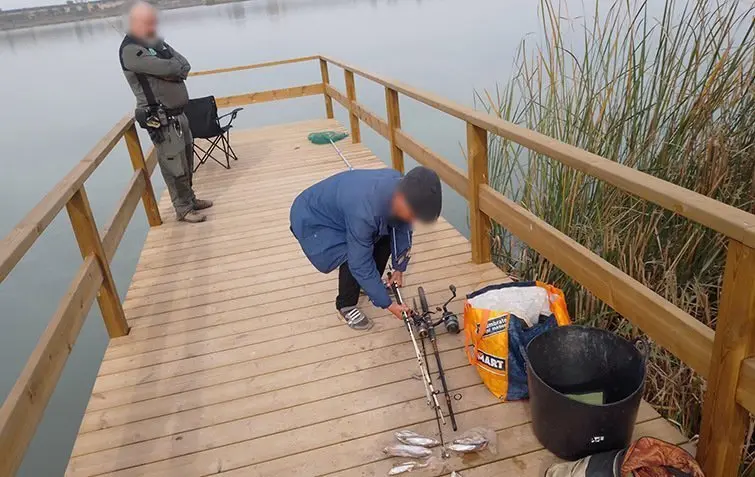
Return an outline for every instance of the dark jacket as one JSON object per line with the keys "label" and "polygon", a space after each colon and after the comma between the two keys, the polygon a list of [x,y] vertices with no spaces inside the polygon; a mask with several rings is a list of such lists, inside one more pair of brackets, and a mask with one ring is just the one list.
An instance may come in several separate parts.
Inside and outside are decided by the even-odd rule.
{"label": "dark jacket", "polygon": [[184,81],[192,67],[186,59],[166,43],[160,40],[152,48],[127,34],[119,49],[119,59],[126,78],[137,100],[137,108],[142,108],[150,105],[161,104],[167,108],[172,109],[183,107],[188,103],[189,98],[187,89]]}
{"label": "dark jacket", "polygon": [[290,212],[291,229],[311,263],[321,272],[328,274],[346,261],[351,272],[375,306],[386,308],[392,301],[383,283],[373,257],[374,244],[383,236],[390,236],[394,269],[403,272],[407,267],[412,236],[412,230],[410,225],[390,217],[391,200],[401,176],[399,172],[391,169],[376,170],[356,170],[339,173],[316,184],[303,191],[294,201]]}

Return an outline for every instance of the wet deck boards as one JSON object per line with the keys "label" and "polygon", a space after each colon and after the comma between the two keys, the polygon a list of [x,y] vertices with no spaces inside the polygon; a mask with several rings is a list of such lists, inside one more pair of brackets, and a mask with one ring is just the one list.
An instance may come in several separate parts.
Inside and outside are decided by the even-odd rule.
{"label": "wet deck boards", "polygon": [[[208,222],[197,225],[175,223],[166,193],[160,201],[165,224],[150,231],[124,305],[132,330],[129,336],[110,341],[65,475],[160,476],[385,476],[393,461],[380,452],[398,428],[434,433],[434,413],[425,405],[423,385],[411,376],[417,371],[410,342],[399,321],[368,305],[364,309],[377,323],[369,333],[351,331],[337,320],[333,305],[337,285],[335,274],[321,275],[308,263],[288,230],[288,209],[293,198],[306,186],[346,168],[331,146],[312,146],[305,137],[312,131],[342,128],[334,120],[318,120],[235,133],[232,140],[240,159],[229,172],[210,162],[200,169],[194,184],[199,197],[215,200]],[[499,404],[485,388],[463,353],[461,336],[442,335],[439,339],[450,386],[463,397],[455,405],[461,430],[484,425],[498,430],[498,454],[472,459],[452,458],[434,476],[462,469],[464,477],[501,476],[541,476],[554,457],[543,450],[532,434],[526,402]],[[469,243],[446,221],[417,231],[405,294],[410,298],[422,284],[432,305],[444,301],[449,283],[456,284],[460,296],[483,284],[507,279],[494,265],[471,264]],[[686,439],[643,402],[636,433],[681,443]],[[338,144],[356,168],[385,167],[367,148],[344,141]],[[452,305],[460,312],[461,299]]]}

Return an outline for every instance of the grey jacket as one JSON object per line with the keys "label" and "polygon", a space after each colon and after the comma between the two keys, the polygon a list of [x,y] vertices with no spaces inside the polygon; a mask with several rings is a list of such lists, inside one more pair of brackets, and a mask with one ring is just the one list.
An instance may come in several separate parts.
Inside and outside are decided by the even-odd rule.
{"label": "grey jacket", "polygon": [[189,98],[187,89],[184,81],[187,77],[191,67],[187,60],[165,42],[161,41],[151,48],[127,34],[120,47],[119,53],[120,61],[125,76],[136,98],[138,109],[153,104],[161,104],[165,107],[171,109],[182,107],[188,103]]}

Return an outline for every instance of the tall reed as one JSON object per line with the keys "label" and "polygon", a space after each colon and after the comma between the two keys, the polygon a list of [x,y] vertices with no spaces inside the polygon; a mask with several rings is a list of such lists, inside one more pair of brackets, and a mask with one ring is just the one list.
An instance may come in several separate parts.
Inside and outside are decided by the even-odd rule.
{"label": "tall reed", "polygon": [[[752,5],[732,0],[668,0],[658,16],[652,13],[647,2],[596,0],[589,15],[570,20],[564,4],[549,0],[540,0],[541,33],[533,39],[522,40],[515,62],[515,74],[505,86],[477,93],[476,99],[489,111],[501,117],[734,206],[755,213],[755,37]],[[715,328],[726,248],[725,237],[499,137],[491,139],[489,183],[555,227],[592,250],[707,325]],[[500,226],[494,226],[494,255],[501,266],[519,278],[548,280],[565,290],[573,316],[580,322],[613,330],[626,336],[638,336],[641,332]],[[653,346],[645,398],[691,437],[698,431],[705,382],[670,353]]]}

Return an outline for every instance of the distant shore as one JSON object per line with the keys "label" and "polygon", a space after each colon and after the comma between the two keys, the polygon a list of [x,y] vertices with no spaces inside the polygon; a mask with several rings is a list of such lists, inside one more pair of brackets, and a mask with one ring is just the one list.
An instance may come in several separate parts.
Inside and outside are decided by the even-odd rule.
{"label": "distant shore", "polygon": [[[99,0],[83,2],[75,2],[71,0],[63,4],[6,10],[0,9],[0,31],[5,31],[97,19],[117,17],[124,14],[132,0]],[[243,0],[152,0],[151,3],[161,10],[175,9],[206,5],[212,5],[237,2]]]}

